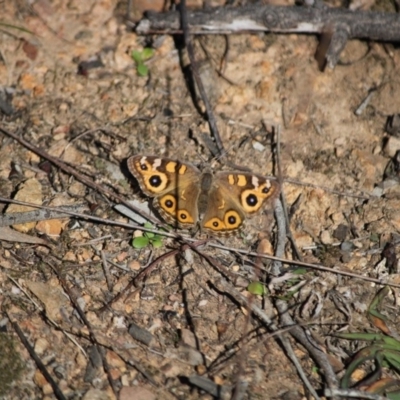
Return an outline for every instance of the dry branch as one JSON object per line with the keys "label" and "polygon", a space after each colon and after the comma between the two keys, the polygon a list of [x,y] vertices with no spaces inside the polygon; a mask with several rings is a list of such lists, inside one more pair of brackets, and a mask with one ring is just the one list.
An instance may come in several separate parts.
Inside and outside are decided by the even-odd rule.
{"label": "dry branch", "polygon": [[[321,34],[328,39],[328,46],[324,48],[326,52],[325,56],[328,66],[333,68],[336,64],[341,51],[349,39],[355,38],[394,42],[400,41],[400,19],[398,14],[381,12],[361,11],[354,12],[343,8],[330,8],[326,7],[318,8],[295,6],[247,5],[243,7],[220,7],[212,9],[188,12],[188,20],[191,34],[223,34],[256,31],[283,33],[308,33]],[[158,33],[179,33],[181,29],[179,10],[165,13],[148,12],[145,19],[141,20],[136,28],[136,32],[141,34]]]}
{"label": "dry branch", "polygon": [[59,211],[46,209],[38,209],[31,211],[20,212],[5,214],[0,214],[0,227],[4,227],[12,225],[21,224],[29,222],[34,222],[46,220],[65,218],[71,218],[71,213],[78,213],[82,212],[87,211],[88,207],[84,204],[78,204],[74,205],[67,205],[56,207],[60,209]]}
{"label": "dry branch", "polygon": [[[297,6],[269,6],[251,5],[237,8],[222,7],[206,10],[188,12],[188,19],[191,32],[204,34],[211,33],[253,31],[261,31],[285,33],[324,33],[327,29],[342,26],[348,28],[349,38],[365,38],[382,41],[400,41],[400,19],[398,14],[366,11],[359,11],[355,12],[340,8],[312,8]],[[148,12],[145,18],[137,25],[136,32],[143,34],[159,30],[180,30],[180,13],[176,11],[164,13]]]}

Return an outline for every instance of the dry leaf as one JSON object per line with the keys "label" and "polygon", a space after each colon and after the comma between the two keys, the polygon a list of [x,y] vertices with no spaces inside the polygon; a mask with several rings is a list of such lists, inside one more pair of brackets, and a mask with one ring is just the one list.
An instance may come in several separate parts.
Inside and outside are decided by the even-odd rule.
{"label": "dry leaf", "polygon": [[[34,178],[31,178],[22,183],[19,187],[18,191],[14,197],[15,200],[41,205],[42,203],[42,187],[38,180]],[[23,212],[35,210],[36,209],[32,207],[14,204],[10,204],[6,211],[7,215],[9,213]],[[29,222],[23,224],[13,225],[13,228],[20,232],[25,233],[34,228],[36,222]]]}
{"label": "dry leaf", "polygon": [[69,302],[68,298],[63,292],[60,287],[53,287],[46,283],[26,281],[26,285],[29,289],[43,304],[47,314],[49,318],[55,321],[60,321],[61,319],[60,309],[67,306]]}
{"label": "dry leaf", "polygon": [[47,245],[47,242],[45,240],[32,236],[22,233],[16,231],[10,228],[6,227],[0,227],[0,241],[4,240],[5,241],[23,243],[39,244],[43,245]]}

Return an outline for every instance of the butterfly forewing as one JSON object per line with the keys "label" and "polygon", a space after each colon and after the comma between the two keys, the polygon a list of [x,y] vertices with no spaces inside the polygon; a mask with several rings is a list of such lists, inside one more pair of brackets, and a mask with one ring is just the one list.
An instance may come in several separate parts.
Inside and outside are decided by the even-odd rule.
{"label": "butterfly forewing", "polygon": [[167,222],[174,226],[189,228],[195,225],[198,219],[197,202],[200,191],[200,182],[201,172],[191,164],[185,163],[170,159],[151,156],[132,156],[127,162],[129,171],[133,174],[138,181],[143,192],[147,195],[154,198],[153,206]]}

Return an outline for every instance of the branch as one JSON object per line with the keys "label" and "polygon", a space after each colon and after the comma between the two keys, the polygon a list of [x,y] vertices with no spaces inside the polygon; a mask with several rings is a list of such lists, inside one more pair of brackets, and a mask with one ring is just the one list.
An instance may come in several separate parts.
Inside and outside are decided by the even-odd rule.
{"label": "branch", "polygon": [[[241,7],[221,7],[205,10],[188,12],[188,20],[191,34],[225,34],[251,31],[255,32],[260,31],[280,33],[311,33],[325,35],[329,40],[328,46],[324,46],[325,58],[329,67],[333,68],[337,62],[341,51],[348,40],[355,38],[392,42],[400,41],[400,19],[398,14],[381,12],[359,11],[354,12],[343,8],[330,8],[326,7],[316,8],[297,6],[285,6],[257,5],[253,4]],[[180,16],[178,11],[163,13],[148,12],[145,19],[141,20],[135,29],[138,34],[161,33],[181,33]]]}

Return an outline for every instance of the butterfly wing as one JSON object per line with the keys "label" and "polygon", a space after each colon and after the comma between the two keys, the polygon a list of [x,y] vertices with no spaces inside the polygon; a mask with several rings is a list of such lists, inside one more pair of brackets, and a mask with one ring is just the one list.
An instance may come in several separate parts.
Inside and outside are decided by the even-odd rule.
{"label": "butterfly wing", "polygon": [[279,186],[277,182],[258,175],[235,172],[221,172],[216,174],[213,184],[210,190],[207,208],[202,220],[202,229],[209,233],[219,236],[227,236],[240,230],[244,227],[246,217],[248,217],[260,211],[266,203],[277,196],[279,192]]}
{"label": "butterfly wing", "polygon": [[198,213],[197,202],[200,192],[200,182],[201,172],[193,165],[166,158],[161,158],[153,156],[146,156],[136,155],[127,160],[128,169],[137,180],[143,193],[150,197],[154,197],[153,206],[161,215],[165,221],[173,225],[185,228],[189,228],[195,225],[198,219]]}

